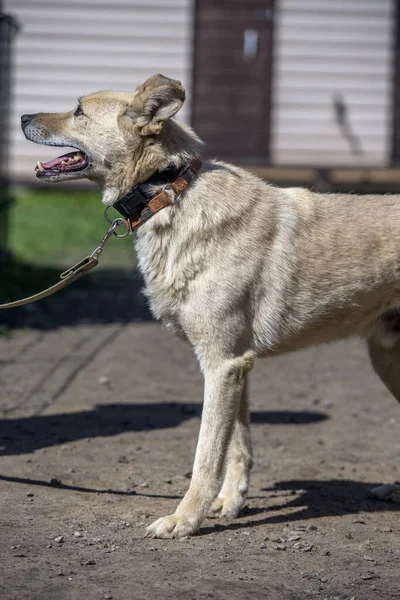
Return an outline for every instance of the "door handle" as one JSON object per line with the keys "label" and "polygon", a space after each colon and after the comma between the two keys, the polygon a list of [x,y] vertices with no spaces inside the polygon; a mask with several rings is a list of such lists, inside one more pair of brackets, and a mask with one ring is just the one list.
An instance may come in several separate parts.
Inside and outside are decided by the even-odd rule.
{"label": "door handle", "polygon": [[258,31],[254,29],[244,29],[243,44],[243,60],[248,61],[255,59],[258,53]]}

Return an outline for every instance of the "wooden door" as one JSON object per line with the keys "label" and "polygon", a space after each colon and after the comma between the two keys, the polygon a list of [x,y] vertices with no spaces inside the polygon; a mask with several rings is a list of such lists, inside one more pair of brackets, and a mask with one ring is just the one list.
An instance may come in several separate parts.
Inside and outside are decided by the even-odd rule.
{"label": "wooden door", "polygon": [[267,162],[269,152],[271,75],[272,69],[272,41],[274,0],[197,0],[196,7],[192,122],[195,129],[205,142],[207,155],[239,161],[244,163]]}
{"label": "wooden door", "polygon": [[394,35],[395,37],[393,47],[393,71],[392,122],[392,162],[395,166],[400,164],[400,0],[395,1],[394,19],[395,23],[394,28]]}

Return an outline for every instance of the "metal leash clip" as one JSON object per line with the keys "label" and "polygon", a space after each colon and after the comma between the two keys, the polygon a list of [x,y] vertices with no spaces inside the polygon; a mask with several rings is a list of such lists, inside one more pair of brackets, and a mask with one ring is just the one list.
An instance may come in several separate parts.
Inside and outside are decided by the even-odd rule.
{"label": "metal leash clip", "polygon": [[111,222],[107,219],[110,222],[110,226],[100,243],[91,254],[90,257],[98,257],[103,251],[105,245],[112,235],[116,235],[119,238],[123,238],[127,236],[129,232],[125,232],[123,235],[119,235],[116,233],[116,229],[121,226],[123,226],[123,219],[118,218]]}
{"label": "metal leash clip", "polygon": [[123,226],[126,229],[124,219],[120,218],[120,217],[113,220],[113,221],[109,218],[108,213],[109,209],[114,207],[112,205],[108,205],[110,206],[107,206],[104,213],[104,217],[107,222],[112,226],[116,223],[117,223],[117,225],[112,232],[112,234],[119,238],[123,238],[131,233],[131,231],[127,229],[124,234],[120,234],[116,233],[115,229],[119,226]]}

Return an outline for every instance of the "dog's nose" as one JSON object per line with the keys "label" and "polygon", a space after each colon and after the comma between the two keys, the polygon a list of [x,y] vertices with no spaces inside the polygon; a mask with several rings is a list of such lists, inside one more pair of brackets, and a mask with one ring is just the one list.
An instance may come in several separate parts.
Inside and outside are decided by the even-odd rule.
{"label": "dog's nose", "polygon": [[26,114],[21,116],[21,126],[23,130],[25,129],[27,125],[31,122],[34,116],[35,115],[30,115]]}

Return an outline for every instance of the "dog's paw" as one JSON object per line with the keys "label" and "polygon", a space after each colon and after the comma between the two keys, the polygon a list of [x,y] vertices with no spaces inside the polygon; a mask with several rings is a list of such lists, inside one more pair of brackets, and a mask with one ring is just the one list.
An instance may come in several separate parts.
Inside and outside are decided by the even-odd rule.
{"label": "dog's paw", "polygon": [[400,484],[386,484],[375,487],[371,490],[371,494],[376,498],[380,500],[386,501],[390,501],[396,503],[400,503]]}
{"label": "dog's paw", "polygon": [[208,512],[207,516],[210,518],[219,518],[223,517],[228,518],[236,518],[244,506],[246,502],[246,495],[241,494],[239,491],[235,494],[231,494],[224,496],[219,496],[215,499]]}
{"label": "dog's paw", "polygon": [[145,537],[164,539],[182,538],[196,533],[200,524],[197,519],[188,519],[177,514],[173,514],[158,519],[148,527],[147,526]]}

